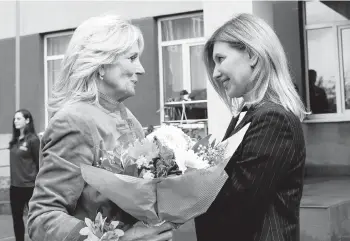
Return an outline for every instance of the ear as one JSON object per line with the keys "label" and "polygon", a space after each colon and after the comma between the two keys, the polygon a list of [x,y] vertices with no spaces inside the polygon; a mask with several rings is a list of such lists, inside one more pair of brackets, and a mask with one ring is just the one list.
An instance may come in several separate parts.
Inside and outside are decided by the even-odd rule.
{"label": "ear", "polygon": [[253,69],[255,67],[258,61],[258,57],[255,53],[250,50],[246,50],[247,53],[249,58],[250,65]]}
{"label": "ear", "polygon": [[26,124],[29,124],[30,122],[29,118],[25,120]]}
{"label": "ear", "polygon": [[99,67],[98,72],[99,72],[99,76],[103,77],[105,74],[105,68],[103,65]]}

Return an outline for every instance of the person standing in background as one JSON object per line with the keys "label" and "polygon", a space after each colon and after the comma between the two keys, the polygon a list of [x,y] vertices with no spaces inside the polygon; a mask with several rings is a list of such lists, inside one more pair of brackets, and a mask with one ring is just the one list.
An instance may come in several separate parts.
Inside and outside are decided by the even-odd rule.
{"label": "person standing in background", "polygon": [[28,110],[22,109],[16,112],[13,121],[13,132],[12,139],[9,143],[10,155],[10,178],[11,182],[10,189],[10,198],[14,229],[16,241],[24,241],[24,236],[25,230],[23,216],[25,205],[27,205],[33,193],[36,176],[39,168],[39,150],[40,142],[35,130],[33,118],[31,114]]}

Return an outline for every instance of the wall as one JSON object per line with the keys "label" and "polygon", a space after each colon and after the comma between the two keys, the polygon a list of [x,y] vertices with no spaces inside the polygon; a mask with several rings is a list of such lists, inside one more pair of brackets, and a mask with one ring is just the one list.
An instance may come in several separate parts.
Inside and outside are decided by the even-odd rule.
{"label": "wall", "polygon": [[252,8],[253,13],[263,19],[268,24],[273,28],[274,28],[274,8],[275,2],[273,1],[253,1]]}
{"label": "wall", "polygon": [[349,136],[350,130],[350,123],[343,122],[341,123],[312,123],[304,124],[303,127],[306,141],[307,151],[306,163],[307,165],[307,176],[333,176],[350,175],[350,153],[349,149],[350,145],[350,140]]}
{"label": "wall", "polygon": [[[154,125],[159,125],[160,119],[158,111],[159,107],[159,86],[158,63],[157,40],[157,27],[155,18],[146,18],[131,21],[136,25],[139,26],[144,35],[145,47],[141,60],[146,72],[143,76],[140,76],[137,86],[137,95],[125,101],[127,105],[140,121],[143,126]],[[34,118],[37,131],[41,132],[45,129],[44,76],[43,37],[39,34],[21,36],[20,45],[21,54],[20,71],[20,108],[26,108],[31,112]],[[0,70],[2,74],[0,78],[0,107],[1,111],[0,120],[0,133],[10,133],[12,128],[11,124],[15,108],[15,39],[11,38],[4,40],[0,40],[0,51],[5,58],[0,58]]]}
{"label": "wall", "polygon": [[[108,12],[120,14],[130,19],[136,19],[191,11],[199,10],[203,7],[201,1],[181,1],[180,5],[178,1],[20,1],[20,13],[21,35],[26,35],[74,28],[79,25],[82,21],[92,16]],[[8,25],[0,20],[0,39],[4,38],[13,37],[15,33],[13,21]],[[14,18],[15,4],[8,3],[0,1],[0,9],[7,9],[10,11],[0,10],[1,14],[4,11],[4,19]],[[2,21],[3,17],[0,15]]]}
{"label": "wall", "polygon": [[159,98],[159,81],[158,58],[157,35],[157,26],[155,18],[146,18],[144,19],[133,20],[132,23],[138,26],[141,30],[144,37],[145,47],[140,59],[141,62],[145,70],[145,74],[139,77],[139,80],[136,86],[136,95],[130,98],[125,101],[126,106],[129,108],[144,127],[151,125],[159,125],[160,121],[160,115],[156,112],[160,107]]}
{"label": "wall", "polygon": [[0,35],[0,39],[14,37],[16,33],[15,31],[16,23],[16,2],[14,1],[0,1],[0,30],[1,28]]}
{"label": "wall", "polygon": [[[41,36],[37,34],[35,35],[25,36],[21,37],[20,47],[21,51],[20,61],[20,108],[26,108],[32,113],[35,123],[36,129],[38,132],[44,130],[44,81],[43,58],[43,45]],[[8,176],[9,154],[8,150],[4,149],[8,147],[8,143],[11,137],[12,129],[12,121],[15,110],[16,112],[15,99],[15,39],[13,38],[0,40],[0,51],[1,55],[0,62],[0,71],[1,75],[0,80],[0,161],[0,176]]]}
{"label": "wall", "polygon": [[[22,36],[20,42],[20,108],[26,108],[32,113],[35,120],[37,131],[44,131],[44,65],[43,54],[43,38],[38,34],[34,35]],[[10,133],[12,129],[12,120],[15,110],[16,112],[15,97],[15,38],[10,38],[8,39],[0,40],[0,51],[2,55],[0,59],[0,70],[1,74],[0,81],[0,108],[1,112],[0,117],[0,134]]]}
{"label": "wall", "polygon": [[[307,152],[306,161],[306,172],[307,176],[327,176],[350,175],[350,151],[349,153],[350,140],[348,136],[350,132],[350,123],[344,122],[338,123],[304,123],[303,126],[306,143]],[[290,69],[293,79],[298,86],[300,95],[305,101],[305,80],[303,79],[304,73],[302,48],[300,47],[303,40],[301,35],[299,26],[301,21],[299,17],[299,8],[301,5],[294,1],[280,1],[274,3],[274,28],[285,50],[290,65]]]}
{"label": "wall", "polygon": [[0,134],[10,133],[8,132],[11,131],[12,125],[11,125],[14,112],[16,107],[15,102],[15,41],[13,38],[11,39],[0,40],[0,51],[1,55],[0,62],[0,119]]}
{"label": "wall", "polygon": [[3,166],[7,166],[9,163],[9,153],[7,149],[8,145],[11,135],[7,134],[12,132],[12,121],[16,106],[15,105],[15,43],[14,39],[6,39],[0,41],[0,51],[1,55],[0,60],[0,99],[0,177],[8,173],[8,167],[3,168]]}
{"label": "wall", "polygon": [[274,18],[274,29],[282,44],[286,53],[293,81],[297,84],[300,93],[303,99],[305,99],[305,80],[302,79],[303,73],[303,59],[302,61],[303,56],[301,52],[301,44],[303,41],[300,35],[299,18],[299,7],[297,1],[276,1],[273,6]]}
{"label": "wall", "polygon": [[26,108],[32,113],[34,120],[35,125],[37,132],[42,132],[45,127],[45,120],[44,87],[44,75],[43,38],[38,34],[21,37],[21,45],[20,49],[21,53],[20,60],[21,58],[20,67],[20,108]]}
{"label": "wall", "polygon": [[[138,94],[125,102],[144,126],[152,124],[159,125],[159,99],[157,37],[157,26],[154,18],[145,16],[150,14],[158,15],[204,9],[205,29],[205,34],[208,38],[212,31],[235,12],[255,12],[273,26],[283,45],[289,61],[292,75],[299,88],[300,94],[304,92],[303,67],[302,55],[300,46],[301,40],[299,28],[299,16],[298,3],[293,1],[267,2],[180,2],[170,2],[166,4],[162,2],[130,2],[126,3],[106,2],[102,3],[90,2],[69,2],[70,7],[63,7],[64,3],[57,1],[53,2],[21,2],[22,10],[22,16],[21,21],[26,21],[21,27],[22,34],[28,34],[33,31],[52,31],[75,27],[80,21],[88,16],[111,9],[126,13],[137,18],[133,22],[139,25],[144,34],[146,47],[141,59],[146,71],[145,75],[141,77],[136,89]],[[335,123],[303,124],[307,147],[307,175],[350,175],[349,139],[347,135],[350,130],[350,123]],[[30,109],[34,114],[38,131],[42,131],[44,124],[44,104],[43,49],[42,37],[38,34],[33,34],[21,37],[21,106]],[[1,135],[11,132],[11,123],[15,107],[15,42],[14,38],[0,40],[0,48],[1,56],[0,61],[0,149],[8,143],[9,135]],[[232,116],[208,83],[209,115],[211,120],[209,124],[209,131],[220,140]],[[0,27],[5,30],[0,32],[0,38],[6,36],[14,36],[14,31],[11,19],[14,15],[14,2],[0,2],[0,10],[1,18]],[[7,152],[0,151],[0,167],[3,162],[7,162]],[[65,18],[60,18],[67,9],[70,12],[64,13]],[[3,12],[5,4],[8,11]],[[48,11],[41,11],[44,7]],[[80,7],[83,11],[77,11]],[[7,21],[8,25],[3,23]]]}

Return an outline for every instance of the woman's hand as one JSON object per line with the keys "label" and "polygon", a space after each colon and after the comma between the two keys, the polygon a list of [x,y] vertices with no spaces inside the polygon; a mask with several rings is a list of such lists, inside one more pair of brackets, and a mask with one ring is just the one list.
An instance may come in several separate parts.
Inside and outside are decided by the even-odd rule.
{"label": "woman's hand", "polygon": [[120,241],[165,241],[172,240],[173,234],[172,229],[174,228],[172,224],[170,223],[165,223],[159,226],[149,227],[148,227],[143,224],[139,222],[125,232],[124,236],[121,237]]}

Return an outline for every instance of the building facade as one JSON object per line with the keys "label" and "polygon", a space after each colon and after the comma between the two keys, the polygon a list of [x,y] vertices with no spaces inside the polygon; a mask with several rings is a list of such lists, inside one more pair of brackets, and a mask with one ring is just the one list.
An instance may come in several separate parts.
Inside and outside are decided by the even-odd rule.
{"label": "building facade", "polygon": [[[46,106],[52,86],[57,78],[65,49],[74,30],[82,21],[90,17],[109,12],[119,14],[130,19],[144,33],[145,47],[141,60],[146,72],[140,79],[136,87],[137,95],[127,100],[126,104],[139,120],[144,127],[151,125],[157,126],[165,122],[176,124],[202,135],[209,132],[217,138],[221,138],[231,118],[230,114],[208,82],[201,58],[201,52],[206,38],[220,25],[235,13],[248,12],[259,16],[272,26],[283,44],[288,58],[293,79],[301,97],[312,113],[303,123],[307,145],[307,175],[348,175],[350,171],[350,159],[349,150],[350,140],[347,136],[350,131],[350,48],[350,3],[333,1],[329,2],[311,1],[307,2],[287,1],[121,1],[27,1],[15,2],[0,2],[0,74],[0,148],[5,148],[11,135],[13,115],[17,108],[26,108],[32,112],[38,132],[43,132],[48,122]],[[8,151],[3,149],[0,152],[0,175],[6,175],[8,171]]]}

